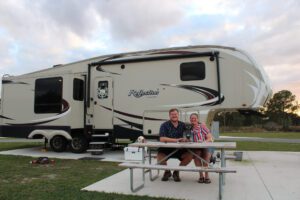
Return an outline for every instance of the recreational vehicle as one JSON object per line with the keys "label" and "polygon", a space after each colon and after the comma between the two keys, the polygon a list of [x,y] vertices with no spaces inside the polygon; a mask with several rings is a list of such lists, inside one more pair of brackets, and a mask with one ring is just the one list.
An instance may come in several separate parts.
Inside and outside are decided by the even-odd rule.
{"label": "recreational vehicle", "polygon": [[235,48],[219,46],[189,46],[118,54],[102,56],[67,64],[57,65],[47,69],[17,76],[5,75],[2,79],[2,85],[0,121],[0,137],[46,138],[54,151],[63,152],[69,145],[73,152],[83,152],[90,148],[90,151],[97,151],[95,146],[111,144],[115,144],[120,139],[129,139],[134,140],[140,135],[153,138],[158,137],[160,124],[168,119],[168,110],[174,107],[180,110],[181,121],[187,121],[189,112],[200,112],[201,120],[210,125],[214,115],[221,111],[254,111],[263,106],[271,95],[270,83],[262,67],[244,51]]}

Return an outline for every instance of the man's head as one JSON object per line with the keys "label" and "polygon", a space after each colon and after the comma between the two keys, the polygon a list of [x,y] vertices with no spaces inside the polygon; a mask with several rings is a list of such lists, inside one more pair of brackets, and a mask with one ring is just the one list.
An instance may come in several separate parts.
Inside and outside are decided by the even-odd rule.
{"label": "man's head", "polygon": [[174,108],[173,108],[169,110],[169,117],[172,122],[178,122],[179,114],[179,113],[178,109]]}

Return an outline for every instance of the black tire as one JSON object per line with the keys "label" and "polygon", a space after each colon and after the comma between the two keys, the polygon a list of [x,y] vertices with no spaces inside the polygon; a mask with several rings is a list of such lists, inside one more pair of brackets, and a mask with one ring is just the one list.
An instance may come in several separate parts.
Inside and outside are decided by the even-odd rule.
{"label": "black tire", "polygon": [[83,136],[74,136],[71,142],[70,143],[70,148],[73,153],[81,153],[85,152],[88,147],[88,143],[87,139]]}
{"label": "black tire", "polygon": [[67,141],[65,137],[58,135],[54,136],[50,141],[50,145],[53,151],[58,152],[62,152],[66,150],[67,146]]}

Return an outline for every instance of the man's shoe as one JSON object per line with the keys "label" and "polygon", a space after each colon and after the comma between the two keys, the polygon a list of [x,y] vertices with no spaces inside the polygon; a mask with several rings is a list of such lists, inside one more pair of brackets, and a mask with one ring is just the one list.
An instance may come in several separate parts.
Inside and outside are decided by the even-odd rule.
{"label": "man's shoe", "polygon": [[174,171],[173,174],[173,178],[175,182],[180,182],[181,180],[179,176],[179,171]]}
{"label": "man's shoe", "polygon": [[171,176],[171,171],[167,170],[164,172],[164,174],[161,180],[162,181],[168,181]]}

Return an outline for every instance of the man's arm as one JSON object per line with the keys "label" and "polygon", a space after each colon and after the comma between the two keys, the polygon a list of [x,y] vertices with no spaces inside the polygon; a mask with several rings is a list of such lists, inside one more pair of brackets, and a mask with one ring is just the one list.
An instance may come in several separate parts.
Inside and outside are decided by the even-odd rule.
{"label": "man's arm", "polygon": [[164,137],[160,137],[160,142],[175,142],[173,143],[179,142],[180,138],[174,138]]}
{"label": "man's arm", "polygon": [[172,143],[181,142],[188,142],[189,140],[185,138],[174,138],[164,137],[160,137],[160,142],[174,142]]}

